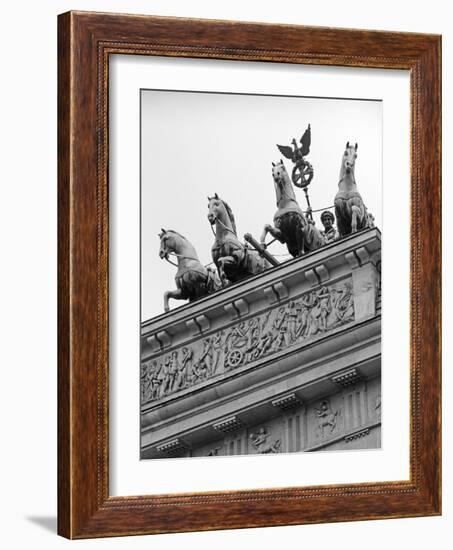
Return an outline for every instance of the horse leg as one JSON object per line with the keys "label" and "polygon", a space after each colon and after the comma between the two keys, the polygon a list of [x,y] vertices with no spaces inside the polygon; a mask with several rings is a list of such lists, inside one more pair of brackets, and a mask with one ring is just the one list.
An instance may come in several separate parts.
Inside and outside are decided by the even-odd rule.
{"label": "horse leg", "polygon": [[218,273],[222,287],[226,286],[228,283],[223,267],[223,263],[219,258],[217,266],[218,268]]}
{"label": "horse leg", "polygon": [[348,217],[348,213],[343,203],[340,200],[337,205],[335,202],[335,214],[337,225],[337,229],[341,238],[347,235],[349,229],[347,221]]}
{"label": "horse leg", "polygon": [[360,208],[357,206],[353,205],[351,208],[352,213],[351,224],[351,232],[353,233],[357,232],[357,224],[360,214]]}
{"label": "horse leg", "polygon": [[369,227],[368,213],[364,204],[363,203],[360,209],[360,215],[359,219],[360,229],[365,229]]}
{"label": "horse leg", "polygon": [[311,223],[307,223],[302,229],[303,242],[302,243],[302,253],[312,252],[316,247],[314,245],[314,227]]}
{"label": "horse leg", "polygon": [[210,294],[220,289],[222,285],[217,273],[209,268],[208,269],[208,274],[206,284],[206,290],[207,294]]}
{"label": "horse leg", "polygon": [[165,312],[168,312],[170,308],[169,307],[169,299],[172,298],[177,300],[181,300],[185,298],[183,298],[181,289],[177,289],[173,291],[166,291],[164,294],[164,308]]}
{"label": "horse leg", "polygon": [[276,239],[280,242],[283,243],[285,242],[283,235],[281,231],[275,227],[267,223],[264,227],[260,240],[261,243],[264,244],[267,233],[269,233]]}
{"label": "horse leg", "polygon": [[230,282],[226,276],[225,271],[225,265],[236,265],[237,263],[237,259],[233,256],[224,256],[220,258],[219,258],[217,262],[217,264],[219,275],[221,280],[222,286],[226,286],[231,283]]}

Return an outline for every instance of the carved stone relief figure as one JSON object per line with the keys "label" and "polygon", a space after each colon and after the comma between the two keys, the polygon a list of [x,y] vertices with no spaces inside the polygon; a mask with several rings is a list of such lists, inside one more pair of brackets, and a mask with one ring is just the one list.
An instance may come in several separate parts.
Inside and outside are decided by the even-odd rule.
{"label": "carved stone relief figure", "polygon": [[311,309],[314,305],[313,293],[307,293],[302,296],[299,301],[299,321],[296,335],[298,339],[300,337],[305,338],[309,332],[309,318]]}
{"label": "carved stone relief figure", "polygon": [[201,356],[199,360],[199,366],[203,373],[203,377],[205,378],[211,375],[213,371],[214,359],[211,339],[206,337],[203,341],[203,351]]}
{"label": "carved stone relief figure", "polygon": [[333,411],[330,404],[329,400],[326,399],[321,402],[319,408],[315,408],[315,415],[318,420],[318,437],[324,437],[328,434],[334,432],[337,427],[337,418],[339,414],[339,410]]}
{"label": "carved stone relief figure", "polygon": [[252,361],[258,358],[259,356],[260,332],[260,328],[253,324],[250,328],[250,337],[248,347],[246,348],[247,358],[248,361]]}
{"label": "carved stone relief figure", "polygon": [[317,301],[316,308],[313,310],[317,312],[318,325],[318,329],[323,332],[327,331],[327,319],[332,310],[331,301],[331,295],[329,291],[322,285],[318,292],[316,297]]}
{"label": "carved stone relief figure", "polygon": [[267,441],[270,435],[266,428],[262,427],[258,432],[252,433],[249,435],[252,446],[255,448],[257,454],[279,453],[281,444],[281,439],[274,439],[271,444]]}
{"label": "carved stone relief figure", "polygon": [[160,395],[160,391],[163,380],[161,376],[162,370],[162,364],[157,362],[155,359],[151,363],[151,377],[150,381],[151,391],[151,395],[152,399],[157,399]]}
{"label": "carved stone relief figure", "polygon": [[141,366],[141,385],[140,383],[141,391],[141,397],[142,401],[146,401],[151,398],[150,377],[151,376],[150,371],[150,363],[143,363]]}
{"label": "carved stone relief figure", "polygon": [[213,375],[217,373],[218,367],[220,363],[223,352],[223,338],[224,332],[220,331],[214,335],[211,339],[211,344],[213,356],[213,362],[212,373]]}
{"label": "carved stone relief figure", "polygon": [[297,325],[298,313],[297,302],[291,301],[288,306],[285,312],[286,324],[286,330],[288,346],[294,343],[296,339],[297,329]]}
{"label": "carved stone relief figure", "polygon": [[286,311],[285,307],[279,307],[276,318],[274,321],[273,325],[276,335],[276,337],[274,341],[273,350],[277,351],[290,344],[289,343],[287,333],[287,320],[285,315]]}
{"label": "carved stone relief figure", "polygon": [[172,380],[173,378],[170,366],[171,362],[171,356],[167,355],[164,361],[162,372],[162,376],[163,382],[161,388],[161,395],[165,395],[171,391],[172,387]]}
{"label": "carved stone relief figure", "polygon": [[185,346],[181,351],[182,357],[180,361],[178,361],[178,368],[176,376],[175,386],[175,390],[182,389],[188,385],[188,381],[189,373],[188,363],[191,359],[193,355],[193,351]]}
{"label": "carved stone relief figure", "polygon": [[352,284],[350,281],[346,281],[343,286],[341,290],[333,289],[333,295],[332,300],[333,308],[333,312],[338,323],[341,324],[345,323],[351,320],[354,316],[354,304],[352,298]]}

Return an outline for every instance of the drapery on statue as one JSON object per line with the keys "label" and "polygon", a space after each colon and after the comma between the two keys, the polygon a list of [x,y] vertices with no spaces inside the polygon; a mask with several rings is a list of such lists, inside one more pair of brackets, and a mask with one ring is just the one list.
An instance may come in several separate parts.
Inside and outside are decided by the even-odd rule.
{"label": "drapery on statue", "polygon": [[357,156],[358,145],[352,146],[347,141],[342,160],[338,186],[339,188],[334,201],[338,232],[342,237],[363,229],[373,226],[372,221],[374,219],[372,215],[368,213],[360,193],[358,192],[355,177],[355,163]]}
{"label": "drapery on statue", "polygon": [[235,221],[233,213],[228,204],[216,194],[212,197],[208,197],[208,219],[210,224],[215,227],[215,240],[211,250],[213,260],[218,270],[223,285],[227,285],[241,280],[249,276],[261,273],[272,265],[255,251],[238,240]]}
{"label": "drapery on statue", "polygon": [[313,178],[314,171],[312,166],[304,157],[310,152],[311,138],[311,128],[310,123],[300,140],[301,147],[298,147],[295,137],[292,141],[292,146],[287,146],[277,145],[278,149],[283,155],[294,163],[294,166],[292,172],[292,181],[297,187],[304,188],[308,186]]}
{"label": "drapery on statue", "polygon": [[164,308],[167,313],[169,310],[169,299],[172,298],[178,300],[188,300],[191,302],[207,295],[221,288],[221,284],[216,272],[203,266],[198,258],[196,251],[192,244],[183,236],[175,231],[162,229],[159,235],[160,241],[159,255],[161,259],[165,259],[171,263],[168,256],[172,255],[176,257],[177,261],[177,271],[175,278],[177,289],[164,292]]}
{"label": "drapery on statue", "polygon": [[280,242],[287,245],[288,252],[294,257],[300,256],[306,252],[310,252],[324,245],[325,243],[324,238],[312,221],[307,220],[297,201],[290,179],[282,160],[278,164],[272,163],[272,173],[275,189],[277,210],[274,216],[274,226],[269,224],[265,225],[261,238],[261,243],[264,244],[267,233],[269,233]]}

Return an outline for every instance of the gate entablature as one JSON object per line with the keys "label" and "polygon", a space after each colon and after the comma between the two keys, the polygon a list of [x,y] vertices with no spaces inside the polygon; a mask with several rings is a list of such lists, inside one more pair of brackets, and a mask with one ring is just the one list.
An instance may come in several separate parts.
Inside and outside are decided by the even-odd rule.
{"label": "gate entablature", "polygon": [[281,350],[308,344],[344,327],[376,316],[380,273],[380,231],[374,227],[335,242],[308,255],[295,259],[214,294],[143,323],[142,328],[141,373],[142,403],[154,403],[220,377],[224,377],[236,370],[276,356]]}

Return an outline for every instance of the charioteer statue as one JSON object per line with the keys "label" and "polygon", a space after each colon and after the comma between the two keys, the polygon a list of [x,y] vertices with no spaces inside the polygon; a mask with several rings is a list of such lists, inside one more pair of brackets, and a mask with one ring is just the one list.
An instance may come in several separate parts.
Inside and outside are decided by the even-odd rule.
{"label": "charioteer statue", "polygon": [[326,209],[320,216],[321,222],[324,227],[324,230],[320,232],[323,236],[326,244],[328,244],[336,240],[340,237],[338,232],[334,225],[335,221],[335,217],[333,213]]}

